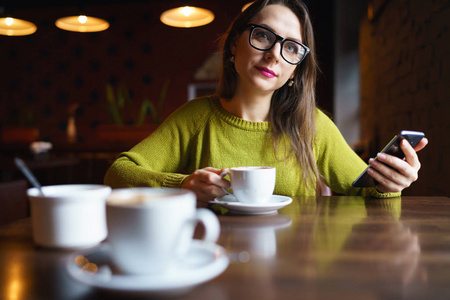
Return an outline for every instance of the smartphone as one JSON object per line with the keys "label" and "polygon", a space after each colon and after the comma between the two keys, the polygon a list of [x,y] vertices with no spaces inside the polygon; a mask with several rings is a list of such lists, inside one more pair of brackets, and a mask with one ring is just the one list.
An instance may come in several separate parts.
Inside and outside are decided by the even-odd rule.
{"label": "smartphone", "polygon": [[[382,149],[381,153],[389,154],[397,157],[403,159],[405,156],[403,152],[400,147],[400,143],[404,138],[410,143],[412,147],[415,147],[425,135],[423,132],[403,130],[398,134]],[[374,187],[377,183],[367,172],[368,169],[372,167],[368,166],[359,176],[352,184],[353,187]]]}

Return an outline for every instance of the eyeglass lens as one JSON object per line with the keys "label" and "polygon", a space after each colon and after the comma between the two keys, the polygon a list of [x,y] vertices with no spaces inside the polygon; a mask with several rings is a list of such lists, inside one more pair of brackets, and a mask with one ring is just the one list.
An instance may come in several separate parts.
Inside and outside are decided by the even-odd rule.
{"label": "eyeglass lens", "polygon": [[[251,32],[250,42],[252,46],[259,50],[265,51],[271,49],[278,40],[276,35],[270,31],[260,27],[254,27]],[[305,57],[306,49],[302,45],[296,42],[288,40],[284,40],[282,44],[281,54],[284,59],[289,63],[296,64],[300,62]]]}

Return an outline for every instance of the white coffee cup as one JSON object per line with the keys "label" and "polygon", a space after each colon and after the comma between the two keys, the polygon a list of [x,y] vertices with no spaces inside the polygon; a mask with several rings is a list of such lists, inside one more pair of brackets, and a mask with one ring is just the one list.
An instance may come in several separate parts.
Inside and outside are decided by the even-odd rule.
{"label": "white coffee cup", "polygon": [[141,275],[150,274],[161,274],[168,270],[173,264],[182,259],[188,251],[193,239],[195,228],[198,222],[203,223],[205,233],[202,241],[214,243],[218,239],[220,232],[220,224],[215,214],[208,209],[196,208],[196,197],[194,193],[185,189],[163,188],[130,188],[113,190],[106,203],[108,234],[107,241],[111,244],[113,264],[124,273]]}
{"label": "white coffee cup", "polygon": [[89,247],[94,246],[104,240],[107,235],[105,208],[105,201],[112,189],[108,186],[102,185],[79,184],[44,186],[42,189],[45,196],[40,195],[39,191],[35,188],[28,189],[27,193],[30,200],[31,208],[32,229],[33,239],[36,244],[40,246],[53,248],[72,249]]}
{"label": "white coffee cup", "polygon": [[276,168],[272,167],[259,167],[247,166],[245,167],[234,167],[230,169],[230,172],[224,172],[219,176],[223,177],[229,174],[231,182],[231,186],[233,193],[228,192],[226,189],[223,189],[227,194],[234,195],[237,200],[244,203],[259,204],[267,203],[273,194],[276,180]]}

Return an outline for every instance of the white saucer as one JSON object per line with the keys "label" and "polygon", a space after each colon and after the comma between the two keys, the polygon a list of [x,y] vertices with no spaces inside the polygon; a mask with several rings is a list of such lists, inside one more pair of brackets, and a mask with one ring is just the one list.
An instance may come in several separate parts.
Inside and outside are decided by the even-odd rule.
{"label": "white saucer", "polygon": [[262,204],[252,204],[239,202],[233,195],[226,195],[221,197],[215,198],[215,200],[208,203],[213,204],[217,204],[229,210],[231,213],[238,214],[256,215],[261,214],[271,214],[277,212],[277,210],[291,203],[292,202],[292,198],[286,196],[274,195],[270,198],[269,202]]}
{"label": "white saucer", "polygon": [[[66,269],[71,277],[75,280],[89,286],[103,290],[113,292],[144,293],[151,296],[169,296],[178,295],[186,293],[196,286],[201,284],[214,278],[226,270],[229,263],[229,259],[224,249],[218,245],[201,241],[195,240],[187,254],[187,258],[163,274],[157,275],[132,275],[122,274],[114,270],[110,257],[110,249],[108,244],[104,244],[103,246],[88,252],[82,252],[74,253],[66,262]],[[83,270],[75,263],[75,259],[78,255],[82,255],[88,259],[90,263],[95,263],[98,267],[98,273],[92,273]]]}

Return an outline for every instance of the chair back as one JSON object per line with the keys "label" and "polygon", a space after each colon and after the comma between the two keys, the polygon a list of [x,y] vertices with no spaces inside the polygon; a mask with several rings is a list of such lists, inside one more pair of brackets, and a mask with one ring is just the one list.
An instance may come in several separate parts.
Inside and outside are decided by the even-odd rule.
{"label": "chair back", "polygon": [[27,193],[28,184],[26,180],[13,180],[15,181],[0,182],[0,225],[2,225],[19,219],[24,218],[29,216],[29,203]]}

